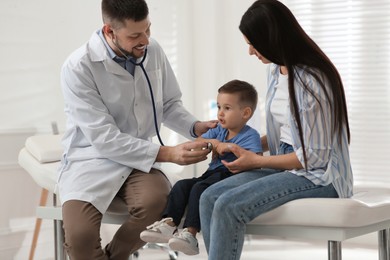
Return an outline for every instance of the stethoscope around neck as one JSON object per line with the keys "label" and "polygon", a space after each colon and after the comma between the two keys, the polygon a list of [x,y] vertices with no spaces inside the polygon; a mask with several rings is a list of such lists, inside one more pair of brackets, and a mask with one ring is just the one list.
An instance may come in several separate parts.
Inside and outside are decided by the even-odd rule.
{"label": "stethoscope around neck", "polygon": [[124,53],[128,52],[122,48],[118,43],[117,41],[114,41],[114,33],[112,31],[112,36],[113,38],[111,38],[112,42],[117,48],[122,55],[133,64],[133,65],[138,66],[142,69],[143,73],[144,74],[147,81],[150,93],[154,118],[154,123],[156,134],[161,145],[164,146],[164,143],[163,143],[159,132],[157,120],[157,114],[155,104],[154,96],[152,86],[148,75],[145,69],[143,64],[146,58],[148,49],[145,46],[145,51],[143,56],[140,62],[137,62],[132,59],[127,55]]}
{"label": "stethoscope around neck", "polygon": [[143,64],[146,58],[147,54],[147,48],[145,48],[145,52],[141,61],[140,62],[136,62],[123,53],[122,53],[126,58],[128,60],[133,64],[136,66],[138,66],[142,69],[143,73],[144,74],[147,81],[150,93],[153,112],[154,118],[154,124],[156,133],[159,141],[162,146],[164,146],[164,144],[162,141],[162,139],[159,132],[157,120],[157,115],[154,97],[152,86],[148,75],[145,69]]}

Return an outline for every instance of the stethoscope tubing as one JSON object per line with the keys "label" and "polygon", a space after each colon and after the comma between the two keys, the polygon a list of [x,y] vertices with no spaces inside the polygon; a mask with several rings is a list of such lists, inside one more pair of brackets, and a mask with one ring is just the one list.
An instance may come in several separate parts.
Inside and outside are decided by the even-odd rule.
{"label": "stethoscope tubing", "polygon": [[150,92],[151,99],[154,118],[154,123],[157,136],[159,141],[162,146],[164,146],[164,144],[161,137],[159,132],[157,119],[157,115],[154,97],[152,86],[148,75],[145,68],[144,69],[143,62],[145,61],[147,54],[147,47],[145,50],[145,53],[141,61],[137,63],[132,60],[129,60],[136,66],[140,66],[147,81]]}

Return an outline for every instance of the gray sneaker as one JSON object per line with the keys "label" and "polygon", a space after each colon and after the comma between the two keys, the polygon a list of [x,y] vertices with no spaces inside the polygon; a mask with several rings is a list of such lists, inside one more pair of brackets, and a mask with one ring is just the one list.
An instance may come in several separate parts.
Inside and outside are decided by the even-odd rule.
{"label": "gray sneaker", "polygon": [[153,224],[147,227],[147,229],[141,232],[140,237],[143,241],[151,243],[168,243],[171,238],[172,238],[174,233],[178,230],[176,226],[172,227],[165,222],[172,221],[172,218],[164,218],[163,220],[157,221]]}
{"label": "gray sneaker", "polygon": [[171,249],[175,251],[179,251],[182,252],[187,255],[194,255],[199,254],[198,240],[185,228],[183,231],[178,234],[177,233],[170,239],[168,244]]}

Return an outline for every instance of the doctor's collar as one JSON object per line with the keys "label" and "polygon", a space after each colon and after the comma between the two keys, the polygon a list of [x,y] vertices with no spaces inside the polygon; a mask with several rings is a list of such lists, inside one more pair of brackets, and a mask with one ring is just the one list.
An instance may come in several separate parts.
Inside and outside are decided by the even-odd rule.
{"label": "doctor's collar", "polygon": [[120,58],[122,58],[116,55],[116,54],[109,45],[103,34],[103,30],[101,29],[100,28],[97,32],[98,35],[102,40],[108,52],[109,57],[112,59],[117,58],[115,57]]}

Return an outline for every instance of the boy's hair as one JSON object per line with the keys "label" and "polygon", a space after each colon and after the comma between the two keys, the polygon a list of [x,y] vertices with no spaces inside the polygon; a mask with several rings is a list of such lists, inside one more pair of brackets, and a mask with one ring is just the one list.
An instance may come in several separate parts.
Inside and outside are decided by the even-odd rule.
{"label": "boy's hair", "polygon": [[235,79],[230,81],[226,83],[218,89],[218,93],[220,93],[235,94],[239,96],[239,101],[240,105],[250,107],[252,110],[252,115],[255,110],[257,106],[258,98],[258,94],[256,90],[253,85],[252,85],[247,82]]}
{"label": "boy's hair", "polygon": [[136,22],[142,21],[148,17],[149,11],[147,4],[144,0],[102,0],[101,5],[103,20],[104,23],[110,23],[115,26],[119,27],[124,24],[125,20],[132,20]]}

